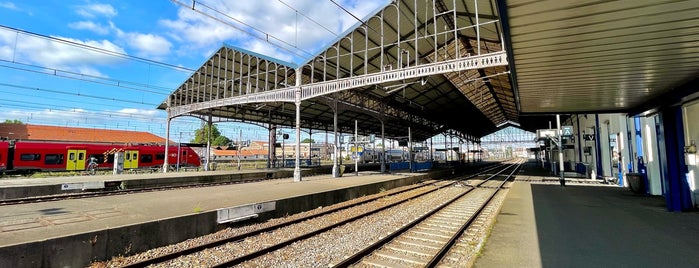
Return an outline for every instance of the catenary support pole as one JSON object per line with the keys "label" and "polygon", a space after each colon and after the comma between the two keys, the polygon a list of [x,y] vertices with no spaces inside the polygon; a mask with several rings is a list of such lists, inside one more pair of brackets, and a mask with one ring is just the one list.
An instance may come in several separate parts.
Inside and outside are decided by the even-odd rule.
{"label": "catenary support pole", "polygon": [[300,119],[301,93],[301,81],[302,73],[300,68],[297,68],[295,76],[296,76],[295,102],[296,106],[296,136],[295,159],[294,178],[294,182],[301,182],[300,159],[300,126],[301,124]]}
{"label": "catenary support pole", "polygon": [[561,186],[565,186],[564,169],[563,159],[562,144],[561,128],[560,121],[560,116],[558,113],[556,116],[557,124],[557,128],[558,148],[559,167],[560,181]]}
{"label": "catenary support pole", "polygon": [[355,175],[358,176],[358,171],[359,153],[359,149],[357,145],[358,143],[358,122],[359,121],[355,120],[355,126],[354,145],[354,153],[356,154],[355,157]]}

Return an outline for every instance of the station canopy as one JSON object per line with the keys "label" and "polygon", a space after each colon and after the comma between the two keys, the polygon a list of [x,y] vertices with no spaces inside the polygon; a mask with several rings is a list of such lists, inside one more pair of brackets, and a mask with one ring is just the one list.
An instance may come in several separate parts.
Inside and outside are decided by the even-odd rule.
{"label": "station canopy", "polygon": [[213,122],[250,122],[290,127],[296,126],[296,101],[300,99],[300,124],[302,128],[323,131],[334,131],[334,113],[337,111],[337,130],[341,133],[354,133],[356,120],[360,136],[373,134],[381,138],[382,130],[386,138],[406,137],[410,134],[414,141],[424,141],[438,134],[449,134],[472,142],[518,120],[518,113],[511,85],[507,61],[503,46],[501,26],[492,3],[481,1],[475,7],[475,1],[418,1],[394,1],[362,21],[323,51],[302,65],[288,63],[225,44],[165,100],[158,108],[168,110],[169,118],[186,115],[196,116],[204,119],[211,115]]}

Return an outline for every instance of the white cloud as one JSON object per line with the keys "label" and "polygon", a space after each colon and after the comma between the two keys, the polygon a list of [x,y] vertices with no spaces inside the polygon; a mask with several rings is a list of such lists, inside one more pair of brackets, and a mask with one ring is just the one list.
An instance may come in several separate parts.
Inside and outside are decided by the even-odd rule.
{"label": "white cloud", "polygon": [[11,61],[13,60],[14,43],[15,43],[16,34],[13,32],[1,29],[0,30],[0,59]]}
{"label": "white cloud", "polygon": [[19,8],[12,2],[0,2],[0,7],[12,10],[19,10]]}
{"label": "white cloud", "polygon": [[98,24],[91,21],[81,21],[77,22],[73,22],[68,25],[70,28],[81,30],[88,30],[94,32],[98,34],[104,35],[108,34],[110,30],[108,26]]}
{"label": "white cloud", "polygon": [[93,67],[87,66],[77,66],[76,68],[78,73],[90,76],[101,77],[108,77],[108,76],[100,72],[100,71]]}
{"label": "white cloud", "polygon": [[44,110],[10,110],[0,113],[0,116],[10,119],[17,119],[26,123],[28,121],[32,120],[48,122],[56,122],[59,124],[65,121],[76,120],[80,120],[80,117],[71,112],[74,110],[42,109]]}
{"label": "white cloud", "polygon": [[[125,50],[107,40],[88,40],[84,41],[70,38],[58,37],[53,37],[66,41],[64,42],[33,36],[19,35],[18,40],[12,52],[15,62],[33,64],[45,67],[74,71],[84,71],[90,74],[99,74],[95,67],[101,66],[110,65],[123,61],[122,58],[104,53],[103,51],[119,53],[124,54]],[[13,45],[14,41],[8,44],[4,43],[4,39],[0,38],[0,47],[7,45]],[[102,51],[97,51],[93,49],[88,49],[79,45],[84,45],[92,48],[101,49]]]}
{"label": "white cloud", "polygon": [[159,56],[165,55],[169,54],[171,49],[172,45],[168,40],[161,36],[151,34],[133,33],[128,33],[124,36],[127,38],[128,45],[133,48],[138,50],[137,55],[142,57]]}
{"label": "white cloud", "polygon": [[87,5],[82,5],[74,7],[77,14],[86,18],[95,18],[101,16],[110,18],[116,16],[117,12],[111,5],[107,4],[89,4]]}
{"label": "white cloud", "polygon": [[21,12],[25,13],[30,16],[33,16],[33,13],[29,10],[27,10],[16,5],[15,3],[11,2],[0,2],[0,8],[2,8],[7,9],[12,11]]}
{"label": "white cloud", "polygon": [[[300,57],[307,58],[324,48],[342,32],[350,26],[355,25],[358,21],[330,1],[296,1],[288,0],[283,3],[279,1],[230,1],[216,0],[206,4],[213,9],[201,6],[196,9],[227,23],[221,22],[192,10],[188,7],[180,7],[177,19],[171,20],[161,20],[160,24],[169,29],[171,36],[180,42],[194,48],[218,47],[224,42],[242,47],[255,52],[275,57],[282,56],[287,59],[291,57]],[[356,2],[342,5],[356,16],[362,19],[387,1],[361,1],[361,5]],[[271,49],[267,46],[260,46],[268,40],[278,45],[290,48],[293,52],[281,50],[277,47]]]}
{"label": "white cloud", "polygon": [[133,54],[140,57],[155,58],[155,60],[170,53],[172,47],[172,43],[162,36],[153,34],[147,34],[135,32],[125,32],[117,27],[110,21],[110,28],[115,31],[117,39],[123,40],[128,47],[136,50]]}
{"label": "white cloud", "polygon": [[125,109],[118,110],[116,113],[122,114],[137,115],[140,117],[161,116],[161,111],[153,109],[149,110],[140,109],[132,108],[123,108]]}
{"label": "white cloud", "polygon": [[216,21],[204,17],[190,10],[180,9],[178,12],[178,20],[161,20],[160,24],[171,30],[170,36],[179,41],[199,48],[209,46],[212,44],[220,44],[225,40],[236,39],[236,37],[240,37],[243,33],[231,27]]}
{"label": "white cloud", "polygon": [[0,47],[0,59],[10,61],[12,61],[13,52],[13,48],[9,46],[3,45],[1,46]]}

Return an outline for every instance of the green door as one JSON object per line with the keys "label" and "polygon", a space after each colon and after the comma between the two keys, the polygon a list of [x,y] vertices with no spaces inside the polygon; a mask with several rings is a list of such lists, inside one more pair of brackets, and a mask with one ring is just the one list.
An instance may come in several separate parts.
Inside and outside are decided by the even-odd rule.
{"label": "green door", "polygon": [[124,169],[134,169],[138,168],[139,154],[140,153],[136,150],[125,150],[124,159]]}
{"label": "green door", "polygon": [[82,149],[69,149],[67,153],[68,155],[68,160],[66,163],[66,170],[71,171],[80,170],[84,170],[85,168],[86,154],[86,150]]}

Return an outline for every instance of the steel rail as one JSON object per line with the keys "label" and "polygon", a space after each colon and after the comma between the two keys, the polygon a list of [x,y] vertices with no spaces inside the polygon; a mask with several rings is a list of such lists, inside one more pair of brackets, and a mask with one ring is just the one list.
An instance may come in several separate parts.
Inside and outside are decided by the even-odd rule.
{"label": "steel rail", "polygon": [[[437,181],[427,184],[417,184],[411,187],[383,195],[379,195],[359,202],[336,207],[316,214],[310,215],[293,220],[279,223],[267,227],[226,238],[222,238],[208,243],[184,249],[159,256],[126,265],[122,267],[146,267],[150,265],[161,263],[194,253],[226,244],[231,242],[243,240],[250,237],[275,230],[280,228],[325,215],[344,209],[360,205],[383,198],[387,196],[394,195],[406,192],[430,185],[435,185],[441,181]],[[292,243],[298,240],[312,236],[307,234],[280,243],[269,247],[258,252],[253,252],[219,264],[214,267],[221,267],[230,266],[245,261],[272,251]],[[499,166],[496,164],[477,169],[476,173],[468,176],[465,178],[471,178],[476,176],[480,173],[484,173],[495,169]],[[383,208],[378,208],[355,218],[359,218],[388,207]],[[447,184],[429,191],[427,193],[449,186],[451,184]],[[325,228],[321,231],[315,231],[313,235],[330,228]],[[338,226],[343,223],[337,223],[332,226]],[[458,175],[453,175],[452,178],[460,177]],[[401,203],[399,202],[393,205]]]}
{"label": "steel rail", "polygon": [[[513,166],[514,165],[510,165],[482,181],[471,188],[449,200],[443,204],[433,209],[427,213],[402,227],[391,234],[382,238],[382,239],[371,245],[366,247],[336,264],[334,264],[330,267],[348,267],[360,261],[366,256],[373,252],[394,239],[405,233],[412,228],[445,208],[459,200],[474,189],[479,187]],[[503,180],[503,185],[509,178]],[[485,202],[483,208],[489,202]],[[482,211],[481,207],[478,211]],[[514,169],[517,170],[518,166]],[[472,220],[468,221],[472,223]],[[444,249],[440,249],[441,252]],[[495,193],[497,193],[496,189]],[[493,199],[491,198],[487,200]]]}

